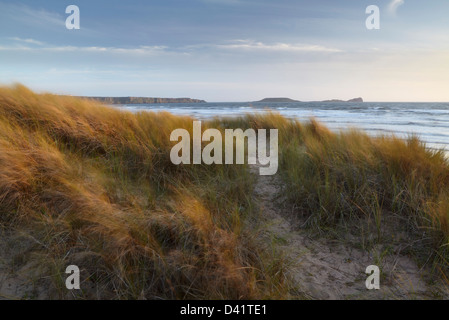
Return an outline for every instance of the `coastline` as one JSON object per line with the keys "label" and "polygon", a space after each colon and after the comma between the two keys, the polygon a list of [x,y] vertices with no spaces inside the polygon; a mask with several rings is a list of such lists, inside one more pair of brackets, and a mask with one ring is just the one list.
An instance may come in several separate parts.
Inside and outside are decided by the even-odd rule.
{"label": "coastline", "polygon": [[364,102],[363,104],[343,102],[338,103],[334,102],[325,103],[321,102],[275,103],[259,103],[241,102],[213,103],[209,102],[202,104],[169,104],[112,106],[126,111],[137,112],[143,111],[162,112],[169,112],[176,115],[185,116],[192,116],[200,120],[206,121],[218,117],[240,117],[249,114],[265,113],[270,111],[278,113],[291,120],[308,121],[311,117],[325,125],[333,131],[348,131],[353,128],[363,130],[371,136],[392,135],[406,139],[410,136],[416,135],[431,148],[436,150],[444,148],[449,151],[449,136],[446,132],[449,119],[448,103],[410,103]]}

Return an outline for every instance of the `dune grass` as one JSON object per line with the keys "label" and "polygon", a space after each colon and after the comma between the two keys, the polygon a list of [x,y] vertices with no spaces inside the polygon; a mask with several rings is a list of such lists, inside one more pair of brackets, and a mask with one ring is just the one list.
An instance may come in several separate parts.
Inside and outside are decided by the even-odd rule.
{"label": "dune grass", "polygon": [[366,250],[380,243],[386,247],[400,244],[407,249],[402,252],[413,256],[420,265],[431,262],[433,269],[442,272],[445,278],[449,267],[449,163],[444,151],[428,149],[417,137],[412,135],[406,140],[391,136],[370,137],[362,131],[354,129],[342,132],[332,132],[313,119],[307,122],[288,120],[277,114],[272,113],[267,115],[250,115],[233,120],[215,120],[227,126],[237,126],[259,128],[277,128],[279,132],[280,167],[279,171],[285,182],[284,191],[294,212],[309,229],[321,235],[347,239]]}
{"label": "dune grass", "polygon": [[[248,231],[249,220],[254,221],[255,212],[251,199],[253,180],[245,166],[175,166],[170,161],[169,153],[173,143],[169,141],[171,131],[177,128],[192,130],[192,118],[178,117],[165,113],[133,113],[119,111],[87,100],[44,94],[36,94],[20,85],[10,88],[0,88],[0,222],[4,232],[14,230],[15,238],[11,241],[18,267],[31,261],[49,281],[49,298],[91,298],[130,299],[231,299],[284,298],[287,293],[280,264],[256,245],[254,230]],[[81,268],[83,290],[67,293],[64,283],[66,265],[75,264]],[[17,243],[29,243],[25,248]]]}

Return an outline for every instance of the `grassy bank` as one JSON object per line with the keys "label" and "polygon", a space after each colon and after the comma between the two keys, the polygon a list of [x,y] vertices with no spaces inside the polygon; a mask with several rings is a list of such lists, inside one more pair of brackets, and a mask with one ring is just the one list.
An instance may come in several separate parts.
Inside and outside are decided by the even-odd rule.
{"label": "grassy bank", "polygon": [[247,116],[232,121],[222,120],[216,121],[227,126],[262,128],[279,128],[280,172],[285,182],[285,189],[293,214],[300,218],[301,223],[318,235],[335,238],[367,250],[380,245],[386,255],[395,248],[401,247],[402,253],[412,256],[421,266],[428,265],[445,278],[449,267],[449,163],[443,151],[430,150],[414,135],[405,140],[390,136],[371,137],[356,129],[340,133],[332,132],[314,120],[303,123],[288,120],[276,114],[265,116]]}
{"label": "grassy bank", "polygon": [[[221,299],[283,298],[286,294],[280,269],[276,267],[275,258],[264,253],[256,244],[254,230],[248,230],[255,215],[251,198],[253,180],[245,166],[174,166],[170,161],[169,154],[173,143],[169,141],[171,131],[177,128],[192,130],[192,118],[176,117],[166,113],[131,113],[115,110],[90,101],[47,94],[38,95],[21,86],[0,89],[0,222],[3,242],[7,242],[11,268],[18,270],[24,266],[37,272],[38,285],[47,289],[48,298],[71,298],[74,293],[78,298],[163,299],[206,298]],[[67,293],[65,286],[65,267],[74,264],[81,268],[83,290]]]}

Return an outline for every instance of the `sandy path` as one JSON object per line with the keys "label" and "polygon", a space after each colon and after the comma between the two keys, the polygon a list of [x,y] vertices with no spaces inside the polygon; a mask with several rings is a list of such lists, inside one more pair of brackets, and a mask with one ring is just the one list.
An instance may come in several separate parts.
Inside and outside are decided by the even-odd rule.
{"label": "sandy path", "polygon": [[381,253],[363,251],[348,244],[344,244],[325,238],[313,239],[308,236],[308,232],[300,227],[298,219],[294,219],[287,208],[285,199],[282,195],[282,183],[278,174],[273,176],[259,176],[258,166],[252,166],[251,170],[257,177],[254,195],[260,207],[262,219],[266,219],[264,226],[264,237],[275,242],[278,247],[290,263],[288,273],[295,283],[295,287],[307,298],[318,299],[435,299],[443,296],[448,297],[446,288],[442,284],[430,286],[424,279],[424,274],[410,258],[401,255],[387,256],[382,259],[382,275],[380,285],[380,290],[368,290],[365,285],[366,277],[365,271],[367,266],[376,264],[374,256]]}
{"label": "sandy path", "polygon": [[1,234],[0,249],[0,300],[7,299],[18,299],[23,297],[27,295],[26,291],[31,291],[32,288],[27,288],[27,280],[20,277],[12,268],[11,253],[7,245],[7,234]]}
{"label": "sandy path", "polygon": [[[0,231],[0,300],[33,299],[43,299],[47,298],[47,286],[42,285],[43,279],[39,279],[39,273],[32,261],[24,264],[20,261],[14,261],[24,255],[29,244],[29,243],[23,239],[17,242],[16,237],[12,237],[10,233]],[[19,265],[21,267],[15,267]]]}

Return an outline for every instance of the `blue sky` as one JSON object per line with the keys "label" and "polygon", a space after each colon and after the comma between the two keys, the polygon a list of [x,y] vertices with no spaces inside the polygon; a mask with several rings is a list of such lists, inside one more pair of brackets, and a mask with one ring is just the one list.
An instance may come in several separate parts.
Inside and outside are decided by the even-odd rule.
{"label": "blue sky", "polygon": [[[20,82],[36,90],[78,95],[183,97],[201,98],[210,101],[250,101],[268,97],[283,96],[301,100],[346,99],[361,96],[370,101],[449,101],[449,0],[325,0],[321,1],[214,0],[117,1],[51,0],[47,1],[0,1],[0,84]],[[72,3],[80,8],[81,30],[65,29],[65,8]],[[375,4],[381,9],[381,30],[366,30],[366,6]]]}

